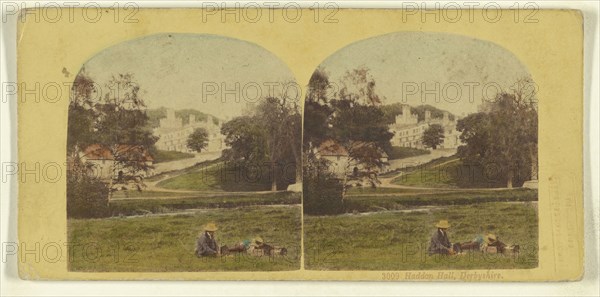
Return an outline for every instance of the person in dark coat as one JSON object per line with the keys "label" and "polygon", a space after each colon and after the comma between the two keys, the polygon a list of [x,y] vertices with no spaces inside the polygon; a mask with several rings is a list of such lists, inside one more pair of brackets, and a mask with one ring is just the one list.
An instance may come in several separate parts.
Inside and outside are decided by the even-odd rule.
{"label": "person in dark coat", "polygon": [[196,248],[195,252],[196,256],[200,257],[211,256],[216,256],[219,254],[219,250],[217,242],[215,238],[215,233],[218,229],[214,223],[209,223],[204,227],[204,231],[197,240]]}
{"label": "person in dark coat", "polygon": [[448,237],[447,230],[450,226],[447,220],[441,220],[435,225],[437,229],[433,235],[432,235],[428,250],[429,255],[437,254],[452,255],[459,253],[458,246],[452,244]]}

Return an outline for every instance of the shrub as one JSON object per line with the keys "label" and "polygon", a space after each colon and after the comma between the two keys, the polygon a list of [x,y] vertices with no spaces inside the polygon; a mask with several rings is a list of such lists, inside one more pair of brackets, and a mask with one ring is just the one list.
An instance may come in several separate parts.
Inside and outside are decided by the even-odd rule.
{"label": "shrub", "polygon": [[308,168],[304,171],[303,182],[303,210],[305,214],[318,215],[327,215],[338,214],[344,212],[343,195],[343,183],[332,174],[328,172],[321,166],[316,166],[314,170]]}
{"label": "shrub", "polygon": [[108,201],[109,189],[108,185],[98,179],[87,176],[83,176],[79,178],[69,178],[67,182],[67,218],[94,218],[105,217],[109,215]]}

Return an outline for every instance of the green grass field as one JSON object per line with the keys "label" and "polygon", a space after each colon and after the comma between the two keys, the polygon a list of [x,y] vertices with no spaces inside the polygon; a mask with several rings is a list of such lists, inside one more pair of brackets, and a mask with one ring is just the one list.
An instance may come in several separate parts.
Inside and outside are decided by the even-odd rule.
{"label": "green grass field", "polygon": [[403,169],[404,174],[395,178],[392,182],[394,184],[407,186],[439,188],[480,188],[501,187],[506,185],[491,173],[486,173],[481,166],[474,166],[465,165],[457,156],[439,158],[421,166],[412,167]]}
{"label": "green grass field", "polygon": [[[300,266],[301,207],[297,205],[290,206],[254,207],[245,207],[230,209],[215,209],[197,212],[190,215],[173,215],[125,218],[89,219],[84,220],[68,219],[68,239],[71,246],[69,252],[69,271],[96,272],[116,271],[129,272],[214,271],[250,271],[297,270]],[[285,246],[288,250],[288,255],[284,257],[251,257],[246,255],[230,256],[215,258],[197,258],[194,254],[196,237],[206,222],[215,222],[218,226],[217,239],[220,245],[232,245],[240,241],[258,236],[263,237],[267,243],[280,246]]]}
{"label": "green grass field", "polygon": [[[350,214],[334,216],[304,216],[305,268],[316,270],[417,270],[440,269],[505,269],[538,267],[537,245],[538,231],[536,204],[528,203],[482,203],[471,205],[440,207],[423,211],[407,212],[379,212],[363,214]],[[434,224],[441,219],[448,219],[452,226],[449,232],[451,242],[468,242],[477,235],[493,232],[506,244],[519,244],[522,252],[515,256],[471,252],[452,257],[427,255],[427,249],[430,236],[435,230]]]}
{"label": "green grass field", "polygon": [[174,151],[168,151],[158,150],[153,155],[154,159],[154,163],[159,163],[172,161],[184,159],[193,158],[195,155],[191,153],[186,153]]}
{"label": "green grass field", "polygon": [[235,192],[242,191],[266,191],[270,190],[270,184],[255,181],[252,176],[246,176],[243,169],[226,167],[223,162],[206,162],[183,170],[183,174],[159,182],[157,186],[162,188],[180,190],[207,191],[231,191]]}
{"label": "green grass field", "polygon": [[416,156],[432,153],[429,150],[421,149],[406,147],[398,147],[394,146],[389,153],[388,156],[390,160],[406,158]]}

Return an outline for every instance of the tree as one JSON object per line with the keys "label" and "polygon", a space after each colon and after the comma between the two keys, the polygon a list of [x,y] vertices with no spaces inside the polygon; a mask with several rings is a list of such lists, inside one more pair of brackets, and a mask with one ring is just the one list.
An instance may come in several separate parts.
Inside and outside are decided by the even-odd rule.
{"label": "tree", "polygon": [[[268,165],[270,174],[270,186],[273,191],[288,185],[291,181],[300,182],[302,178],[301,129],[302,120],[298,105],[294,102],[285,98],[269,97],[262,100],[245,115],[233,119],[222,125],[221,132],[226,136],[225,141],[231,149],[224,152],[224,156],[229,160],[237,163],[248,168],[264,165]],[[294,168],[294,177],[289,177],[283,174],[288,173],[288,168]]]}
{"label": "tree", "polygon": [[484,107],[485,112],[472,114],[458,121],[457,130],[461,132],[460,139],[466,144],[460,147],[458,152],[462,159],[471,162],[476,162],[487,168],[494,168],[493,174],[504,181],[507,188],[512,188],[514,184],[519,184],[530,178],[537,159],[537,137],[538,119],[536,101],[517,90],[512,93],[502,93],[497,95],[496,100],[487,103]]}
{"label": "tree", "polygon": [[[305,172],[305,191],[304,196],[307,201],[317,201],[319,197],[310,197],[319,194],[319,190],[315,189],[311,183],[318,183],[324,187],[334,182],[328,180],[337,178],[340,185],[339,200],[343,201],[348,185],[346,178],[359,163],[366,168],[375,168],[381,166],[381,159],[383,151],[391,148],[390,140],[393,136],[389,129],[384,113],[381,108],[382,98],[376,91],[376,84],[368,69],[363,67],[347,71],[338,84],[331,84],[327,72],[323,69],[317,69],[309,82],[309,91],[306,98],[304,117],[304,155],[316,157],[314,153],[319,146],[327,140],[332,140],[337,145],[342,146],[343,150],[347,152],[349,161],[344,169],[342,178],[327,175],[320,171],[316,174]],[[376,175],[368,175],[372,182],[376,182]],[[327,203],[322,205],[334,207],[335,203],[331,204]],[[334,195],[335,191],[329,193],[327,197],[331,200],[330,194]],[[325,160],[308,160],[314,163]],[[330,91],[339,86],[339,91]],[[328,191],[325,187],[321,191]],[[328,167],[326,163],[323,167]]]}
{"label": "tree", "polygon": [[191,150],[198,152],[199,152],[208,146],[208,132],[203,128],[197,128],[188,136],[187,143],[187,147]]}
{"label": "tree", "polygon": [[255,121],[255,117],[248,115],[236,117],[222,125],[221,132],[225,137],[225,143],[230,148],[223,153],[226,154],[229,161],[243,161],[248,162],[261,163],[267,159],[267,149],[266,140],[267,136],[265,132],[262,128],[259,122]]}
{"label": "tree", "polygon": [[[73,164],[82,164],[77,160],[87,146],[91,144],[97,144],[99,149],[108,151],[114,162],[112,169],[112,177],[109,182],[109,203],[111,193],[117,189],[112,186],[125,180],[135,182],[140,190],[143,186],[142,173],[152,169],[147,162],[147,152],[152,150],[157,139],[148,125],[148,119],[144,102],[139,95],[140,88],[134,79],[133,74],[120,74],[112,77],[105,85],[108,91],[103,98],[96,98],[95,91],[97,85],[83,70],[76,78],[72,89],[69,110],[67,149],[71,157]],[[85,173],[85,170],[71,170],[69,174]],[[72,166],[72,168],[81,167],[86,168],[85,163],[81,166]]]}
{"label": "tree", "polygon": [[372,76],[371,76],[367,67],[361,67],[346,72],[346,73],[339,83],[340,88],[337,97],[342,100],[347,100],[359,104],[371,105],[375,106],[381,104],[383,100],[378,94],[376,90],[376,83]]}
{"label": "tree", "polygon": [[67,143],[67,152],[74,157],[79,151],[77,150],[88,146],[94,142],[94,129],[96,114],[93,107],[98,103],[96,97],[98,93],[97,86],[93,80],[86,72],[84,68],[75,78],[71,91],[68,112]]}
{"label": "tree", "polygon": [[331,96],[330,91],[332,88],[328,74],[323,68],[317,68],[309,80],[308,91],[304,105],[303,149],[306,154],[318,146],[324,141],[331,137],[330,132],[329,120],[333,113],[333,109],[327,104]]}
{"label": "tree", "polygon": [[[259,103],[256,109],[257,120],[265,130],[267,137],[266,139],[268,151],[269,161],[272,167],[273,175],[277,171],[277,165],[287,167],[290,163],[294,163],[296,175],[296,180],[301,179],[301,155],[300,151],[301,131],[301,116],[298,107],[295,102],[288,102],[285,96],[281,99],[273,97],[268,97]],[[271,190],[275,191],[277,188],[276,178],[273,176]],[[290,152],[294,155],[291,160],[284,155]]]}
{"label": "tree", "polygon": [[329,92],[332,87],[329,79],[329,75],[323,68],[319,67],[313,73],[310,78],[308,86],[307,101],[318,102],[322,102],[326,103],[329,98]]}
{"label": "tree", "polygon": [[378,106],[358,104],[348,100],[332,100],[330,105],[333,110],[333,114],[329,121],[331,128],[330,135],[337,141],[344,144],[347,149],[352,149],[352,143],[357,142],[362,142],[375,143],[379,148],[386,149],[391,148],[390,140],[393,136],[385,119],[384,113]]}
{"label": "tree", "polygon": [[442,144],[444,140],[444,130],[442,126],[438,124],[432,124],[424,131],[422,139],[423,144],[427,147],[429,147],[435,150],[436,149],[438,145]]}

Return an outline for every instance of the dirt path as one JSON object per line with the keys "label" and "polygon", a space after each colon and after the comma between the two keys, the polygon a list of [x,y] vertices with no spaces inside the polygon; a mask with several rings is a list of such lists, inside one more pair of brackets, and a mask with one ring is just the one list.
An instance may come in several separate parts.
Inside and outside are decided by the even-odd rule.
{"label": "dirt path", "polygon": [[432,150],[430,154],[421,155],[412,157],[404,158],[400,159],[390,160],[390,170],[400,169],[415,166],[421,165],[433,161],[431,160],[437,159],[443,157],[448,157],[456,154],[456,149],[438,149],[436,150]]}
{"label": "dirt path", "polygon": [[[168,189],[156,186],[157,184],[165,180],[189,173],[182,170],[193,166],[199,162],[197,162],[190,166],[171,172],[167,173],[163,173],[160,179],[156,180],[149,181],[145,181],[145,191],[167,192],[176,193],[207,193],[202,191],[186,190]],[[207,170],[219,164],[213,164],[202,169]]]}
{"label": "dirt path", "polygon": [[[287,192],[282,190],[280,191],[265,191],[243,192],[217,192],[195,191],[183,192],[191,195],[159,196],[150,196],[128,197],[124,197],[112,198],[111,201],[116,201],[139,200],[162,200],[175,199],[198,198],[202,198],[225,197],[234,195],[237,196],[245,196],[264,195],[274,193]],[[164,191],[153,191],[158,192],[173,193],[168,190]]]}
{"label": "dirt path", "polygon": [[[128,197],[126,198],[120,197],[110,199],[114,201],[123,200],[135,200],[158,199],[176,199],[181,198],[216,197],[234,195],[257,195],[284,192],[286,191],[253,191],[237,192],[215,191],[206,191],[186,190],[170,189],[159,187],[157,183],[189,173],[183,170],[199,163],[216,159],[221,156],[221,152],[217,153],[213,153],[199,154],[197,157],[193,158],[157,164],[156,166],[163,164],[161,175],[159,179],[144,182],[145,187],[143,191],[161,192],[168,193],[177,193],[188,194],[190,195],[164,196]],[[202,170],[208,170],[220,164],[216,163],[209,166],[203,167]],[[167,171],[163,171],[167,168],[172,169]]]}
{"label": "dirt path", "polygon": [[[208,213],[215,210],[223,210],[223,208],[204,208],[200,209],[188,209],[171,212],[159,213],[149,213],[141,215],[134,215],[118,217],[125,219],[147,217],[162,217],[166,216],[189,215],[193,215],[201,213]],[[260,205],[260,207],[283,208],[291,208],[300,207],[300,204],[282,204],[280,205]],[[256,207],[254,206],[244,206],[242,207],[230,208],[233,209],[241,209],[251,207]]]}
{"label": "dirt path", "polygon": [[181,170],[195,165],[202,162],[209,161],[217,159],[222,156],[220,151],[218,152],[208,152],[196,154],[193,158],[182,159],[173,161],[154,164],[154,174],[157,175],[163,173],[172,171]]}

